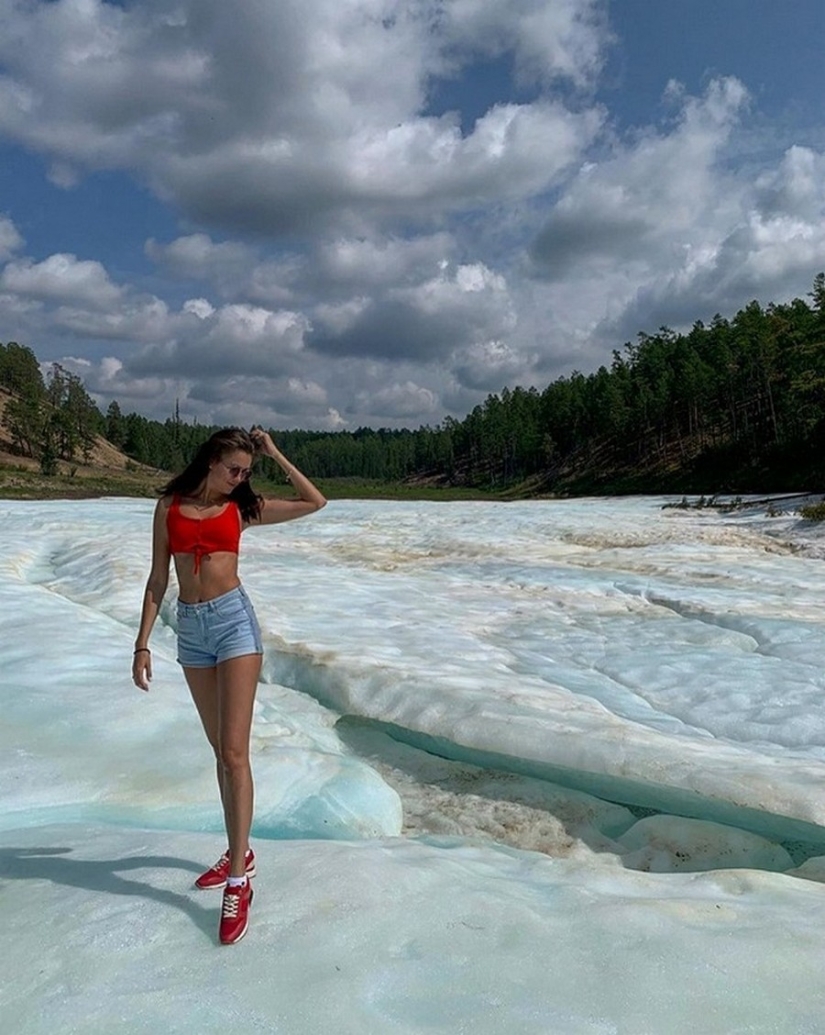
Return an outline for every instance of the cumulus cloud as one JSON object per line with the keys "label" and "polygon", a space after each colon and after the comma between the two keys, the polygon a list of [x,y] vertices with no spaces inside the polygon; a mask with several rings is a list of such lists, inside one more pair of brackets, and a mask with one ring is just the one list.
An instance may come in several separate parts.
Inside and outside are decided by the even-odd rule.
{"label": "cumulus cloud", "polygon": [[[702,99],[685,97],[674,127],[667,132],[649,133],[625,146],[620,146],[602,162],[587,162],[565,191],[531,248],[536,275],[563,280],[573,267],[594,263],[603,268],[638,259],[649,267],[678,239],[685,244],[697,239],[728,203],[727,190],[720,199],[717,163],[748,94],[743,85],[734,79],[713,82]],[[681,96],[673,83],[668,90],[674,98]]]}
{"label": "cumulus cloud", "polygon": [[260,249],[237,241],[214,242],[206,233],[196,233],[177,238],[165,244],[153,238],[148,239],[144,248],[145,253],[163,272],[166,277],[181,281],[198,281],[206,284],[222,298],[230,298],[271,305],[285,305],[294,299],[296,282],[301,275],[306,272],[306,261],[297,254],[275,261],[260,257]]}
{"label": "cumulus cloud", "polygon": [[0,261],[5,261],[23,246],[24,242],[13,221],[6,216],[0,214]]}
{"label": "cumulus cloud", "polygon": [[815,223],[820,220],[825,189],[825,157],[808,147],[794,145],[786,151],[778,168],[764,171],[757,179],[755,197],[757,205],[766,218],[795,218],[806,223]]}
{"label": "cumulus cloud", "polygon": [[[543,4],[521,0],[505,14],[494,0],[444,6],[436,1],[339,3],[307,0],[299,10],[280,4],[246,6],[241,12],[215,0],[194,0],[122,7],[93,0],[80,5],[66,0],[20,5],[4,0],[4,21],[9,28],[0,41],[0,131],[50,156],[59,181],[70,183],[73,169],[129,168],[196,218],[239,230],[274,233],[429,218],[546,188],[579,156],[598,130],[602,115],[594,110],[574,111],[545,97],[528,104],[497,104],[464,136],[454,115],[426,115],[427,86],[448,64],[453,72],[479,50],[513,51],[523,65],[577,81],[597,67],[600,36],[593,2],[567,0],[551,15]],[[455,47],[463,33],[469,46]]]}
{"label": "cumulus cloud", "polygon": [[669,84],[666,97],[673,106],[672,120],[663,127],[648,130],[627,141],[619,141],[599,160],[591,160],[571,179],[528,249],[528,269],[535,279],[530,321],[554,335],[556,362],[588,368],[597,365],[608,342],[616,347],[642,330],[652,331],[665,324],[679,329],[723,311],[729,313],[756,296],[778,301],[799,291],[799,283],[812,278],[822,253],[825,196],[820,175],[823,157],[807,148],[792,147],[776,166],[765,169],[756,178],[735,171],[736,133],[751,101],[745,86],[735,78],[712,80],[701,97],[690,97],[676,84]]}
{"label": "cumulus cloud", "polygon": [[166,270],[170,275],[183,279],[205,280],[229,287],[242,279],[255,259],[254,253],[245,245],[235,242],[225,242],[215,243],[206,233],[197,233],[175,239],[165,246],[152,238],[146,241],[145,250],[147,255]]}
{"label": "cumulus cloud", "polygon": [[107,309],[121,297],[121,289],[111,281],[104,267],[98,261],[80,260],[72,254],[54,254],[38,264],[27,258],[9,262],[0,276],[0,289],[21,296],[51,302],[68,302],[81,304],[97,310]]}
{"label": "cumulus cloud", "polygon": [[172,333],[176,318],[164,301],[152,296],[137,296],[124,292],[125,297],[118,304],[106,309],[85,307],[81,304],[65,304],[54,309],[51,315],[52,326],[69,332],[76,337],[107,342],[138,343],[155,341]]}
{"label": "cumulus cloud", "polygon": [[526,354],[501,340],[474,343],[455,351],[450,358],[450,368],[458,384],[466,388],[489,392],[499,391],[504,385],[531,384],[535,382],[534,368],[537,360],[536,354]]}
{"label": "cumulus cloud", "polygon": [[105,409],[112,400],[116,400],[124,413],[137,412],[162,418],[172,415],[181,397],[186,395],[186,387],[179,379],[156,376],[137,377],[125,371],[123,362],[117,357],[105,355],[97,360],[80,359],[70,356],[62,356],[58,359],[65,367],[82,377],[86,387],[99,406]]}
{"label": "cumulus cloud", "polygon": [[576,0],[558,0],[551,4],[536,0],[510,0],[508,4],[490,3],[485,0],[458,0],[442,8],[441,15],[445,37],[460,54],[474,51],[495,56],[506,51],[513,51],[518,72],[522,80],[539,81],[567,78],[580,87],[591,86],[602,66],[604,45],[609,37],[603,4],[596,2],[581,3]]}
{"label": "cumulus cloud", "polygon": [[166,338],[153,342],[127,358],[126,365],[129,371],[140,376],[155,372],[192,378],[204,378],[224,376],[277,376],[294,369],[294,358],[302,349],[308,322],[301,314],[287,310],[273,311],[261,307],[236,303],[214,308],[200,299],[185,303],[180,313],[176,314]]}
{"label": "cumulus cloud", "polygon": [[346,311],[347,319],[343,321],[340,309],[330,313],[320,311],[306,342],[316,351],[339,356],[366,356],[423,361],[445,356],[455,349],[513,328],[516,320],[510,301],[505,279],[481,263],[453,266],[444,260],[437,275],[408,286],[395,287],[370,299],[363,299]]}
{"label": "cumulus cloud", "polygon": [[389,286],[414,283],[433,275],[441,268],[441,264],[455,255],[457,245],[452,235],[445,232],[429,235],[419,235],[406,239],[391,235],[387,237],[363,237],[341,236],[321,244],[316,259],[317,275],[341,291],[362,291]]}
{"label": "cumulus cloud", "polygon": [[439,399],[436,393],[411,381],[407,381],[402,384],[396,383],[387,385],[373,393],[359,393],[358,404],[360,409],[380,417],[405,418],[422,418],[437,412]]}

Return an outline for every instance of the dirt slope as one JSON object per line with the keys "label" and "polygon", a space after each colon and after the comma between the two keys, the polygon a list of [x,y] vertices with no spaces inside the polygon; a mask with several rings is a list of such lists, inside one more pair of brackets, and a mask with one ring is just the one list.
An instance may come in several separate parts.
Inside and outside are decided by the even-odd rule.
{"label": "dirt slope", "polygon": [[[111,471],[125,471],[128,463],[130,470],[144,465],[138,465],[101,436],[97,436],[96,441],[92,449],[88,463],[81,463],[80,458],[71,465],[73,466]],[[23,457],[13,452],[11,438],[3,420],[7,404],[14,397],[4,388],[0,387],[0,464],[5,465],[13,464],[32,469],[39,469],[39,462],[32,458]],[[143,470],[150,471],[149,467]]]}

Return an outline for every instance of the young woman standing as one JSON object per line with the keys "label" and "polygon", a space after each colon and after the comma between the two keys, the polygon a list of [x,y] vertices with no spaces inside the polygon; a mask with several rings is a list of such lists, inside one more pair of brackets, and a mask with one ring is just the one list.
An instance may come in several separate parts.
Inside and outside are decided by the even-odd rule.
{"label": "young woman standing", "polygon": [[[274,524],[302,517],[322,508],[327,501],[313,483],[290,463],[263,429],[244,430],[232,428],[220,430],[201,446],[191,463],[164,487],[154,515],[151,565],[133,657],[133,682],[147,692],[152,675],[152,661],[148,641],[168,584],[170,558],[174,558],[179,590],[177,610],[179,660],[206,735],[217,759],[217,776],[228,841],[228,851],[194,883],[201,889],[224,888],[219,934],[222,944],[233,944],[246,934],[255,863],[249,840],[253,809],[253,784],[249,756],[252,713],[262,657],[261,636],[255,614],[238,576],[238,554],[241,533],[251,526]],[[256,452],[273,458],[297,491],[297,499],[264,499],[253,491],[248,479]]]}

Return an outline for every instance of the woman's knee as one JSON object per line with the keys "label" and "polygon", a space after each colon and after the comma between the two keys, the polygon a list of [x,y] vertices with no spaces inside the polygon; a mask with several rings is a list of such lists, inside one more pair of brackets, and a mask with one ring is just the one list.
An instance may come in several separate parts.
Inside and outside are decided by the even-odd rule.
{"label": "woman's knee", "polygon": [[249,758],[249,748],[248,744],[241,745],[230,743],[222,743],[216,752],[219,762],[225,771],[230,773],[241,772],[249,769],[250,765]]}

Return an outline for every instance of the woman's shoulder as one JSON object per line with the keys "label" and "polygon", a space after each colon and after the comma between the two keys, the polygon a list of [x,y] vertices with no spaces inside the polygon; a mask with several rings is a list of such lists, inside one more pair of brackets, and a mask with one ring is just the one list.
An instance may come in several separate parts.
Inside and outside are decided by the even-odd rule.
{"label": "woman's shoulder", "polygon": [[178,496],[174,494],[166,494],[159,498],[155,508],[157,513],[167,513],[173,505],[179,505],[180,500]]}

